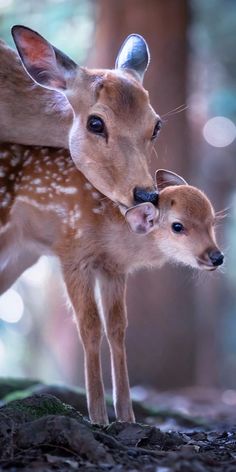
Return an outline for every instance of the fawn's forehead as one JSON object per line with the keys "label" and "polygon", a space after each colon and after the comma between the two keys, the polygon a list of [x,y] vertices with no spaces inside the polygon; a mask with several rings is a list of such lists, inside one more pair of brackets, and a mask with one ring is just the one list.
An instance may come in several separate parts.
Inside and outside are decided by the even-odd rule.
{"label": "fawn's forehead", "polygon": [[176,213],[183,217],[188,218],[190,221],[191,218],[197,221],[206,222],[213,222],[215,214],[212,206],[209,200],[203,192],[196,188],[191,186],[185,186],[181,186],[171,187],[165,189],[160,193],[161,198],[160,200],[168,202],[168,207],[172,209]]}

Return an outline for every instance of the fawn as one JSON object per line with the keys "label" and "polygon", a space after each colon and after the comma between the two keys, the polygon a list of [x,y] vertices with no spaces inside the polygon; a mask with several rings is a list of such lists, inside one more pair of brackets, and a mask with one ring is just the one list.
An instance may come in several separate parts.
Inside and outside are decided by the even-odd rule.
{"label": "fawn", "polygon": [[160,267],[168,261],[206,270],[214,270],[223,263],[223,255],[217,247],[214,228],[215,214],[211,203],[201,191],[187,184],[183,178],[169,171],[159,169],[156,173],[156,183],[159,193],[157,206],[149,202],[140,204],[128,209],[117,205],[96,190],[76,168],[67,150],[2,144],[0,148],[0,256],[0,293],[4,292],[17,278],[43,254],[54,254],[58,256],[69,296],[74,309],[85,357],[85,375],[89,415],[92,422],[106,424],[108,420],[105,403],[100,358],[101,341],[104,329],[110,347],[114,404],[117,419],[123,421],[135,421],[130,398],[125,348],[125,333],[127,325],[125,298],[127,274],[141,267]]}
{"label": "fawn", "polygon": [[130,35],[120,49],[114,70],[96,70],[80,67],[68,57],[53,46],[37,33],[23,26],[14,26],[12,32],[24,69],[15,53],[0,42],[1,71],[0,76],[0,140],[22,144],[62,147],[68,148],[76,166],[98,190],[115,202],[129,206],[142,201],[155,201],[156,195],[148,168],[147,161],[152,151],[153,142],[158,135],[161,127],[161,121],[150,105],[148,94],[142,85],[144,75],[149,63],[149,51],[145,40],[137,34]]}

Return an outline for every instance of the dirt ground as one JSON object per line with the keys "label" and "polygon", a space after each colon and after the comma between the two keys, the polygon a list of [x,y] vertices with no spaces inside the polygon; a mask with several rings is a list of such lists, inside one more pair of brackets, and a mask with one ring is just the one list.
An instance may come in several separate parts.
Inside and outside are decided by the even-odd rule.
{"label": "dirt ground", "polygon": [[[225,392],[190,390],[184,392],[159,394],[148,392],[145,403],[133,402],[138,423],[134,424],[113,422],[107,427],[92,426],[86,418],[81,415],[86,415],[86,404],[84,392],[77,389],[70,389],[64,386],[48,386],[32,381],[2,379],[0,383],[0,471],[38,471],[42,472],[61,471],[65,472],[76,471],[106,471],[193,472],[236,472],[236,393],[232,391]],[[110,399],[107,400],[111,421],[113,417]]]}

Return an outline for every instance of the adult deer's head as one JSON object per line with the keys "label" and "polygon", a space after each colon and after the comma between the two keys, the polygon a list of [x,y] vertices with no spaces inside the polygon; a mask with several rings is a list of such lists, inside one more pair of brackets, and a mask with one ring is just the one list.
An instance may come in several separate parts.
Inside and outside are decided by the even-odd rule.
{"label": "adult deer's head", "polygon": [[143,87],[142,83],[144,75],[149,63],[149,51],[146,42],[140,35],[132,34],[126,39],[119,52],[114,70],[94,70],[78,66],[75,62],[53,46],[36,32],[23,26],[14,26],[12,30],[13,37],[24,67],[32,79],[41,86],[64,94],[71,105],[74,117],[69,139],[69,144],[71,155],[77,167],[96,188],[115,202],[120,203],[129,207],[136,202],[148,201],[155,202],[156,196],[152,179],[148,170],[147,160],[150,155],[153,143],[158,134],[161,127],[161,120],[151,107],[147,91]]}

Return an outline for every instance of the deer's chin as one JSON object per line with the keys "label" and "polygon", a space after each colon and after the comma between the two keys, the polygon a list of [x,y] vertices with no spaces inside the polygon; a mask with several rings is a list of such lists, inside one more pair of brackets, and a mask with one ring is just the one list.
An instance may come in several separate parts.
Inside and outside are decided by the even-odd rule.
{"label": "deer's chin", "polygon": [[203,260],[199,258],[197,258],[197,261],[198,269],[206,271],[215,271],[217,268],[217,266],[213,266],[211,262],[208,262]]}

